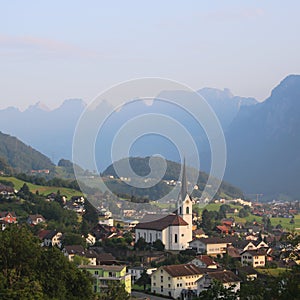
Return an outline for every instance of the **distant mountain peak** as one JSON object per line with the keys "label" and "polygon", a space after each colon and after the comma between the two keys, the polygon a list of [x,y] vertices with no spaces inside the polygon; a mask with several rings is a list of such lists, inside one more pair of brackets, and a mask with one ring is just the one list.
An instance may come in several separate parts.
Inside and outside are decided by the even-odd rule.
{"label": "distant mountain peak", "polygon": [[24,111],[31,111],[35,110],[33,111],[39,110],[48,112],[50,111],[49,107],[47,107],[43,102],[39,101],[33,105],[31,105]]}
{"label": "distant mountain peak", "polygon": [[294,75],[289,75],[286,77],[272,90],[270,99],[271,98],[285,98],[284,96],[288,90],[288,93],[294,97],[300,98],[300,92],[299,88],[300,84],[300,75],[292,74]]}
{"label": "distant mountain peak", "polygon": [[231,89],[225,88],[223,90],[215,88],[210,88],[206,87],[199,90],[198,93],[204,97],[208,96],[209,97],[213,97],[219,99],[224,99],[233,98],[234,96],[230,90]]}

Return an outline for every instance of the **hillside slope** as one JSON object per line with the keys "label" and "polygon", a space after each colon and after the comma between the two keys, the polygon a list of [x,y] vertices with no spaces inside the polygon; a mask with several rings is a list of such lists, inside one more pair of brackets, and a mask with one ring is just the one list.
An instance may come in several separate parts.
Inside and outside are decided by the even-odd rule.
{"label": "hillside slope", "polygon": [[20,172],[25,172],[25,171],[46,169],[53,170],[54,166],[50,159],[36,150],[31,147],[26,145],[15,137],[0,132],[0,157],[4,158],[10,166]]}

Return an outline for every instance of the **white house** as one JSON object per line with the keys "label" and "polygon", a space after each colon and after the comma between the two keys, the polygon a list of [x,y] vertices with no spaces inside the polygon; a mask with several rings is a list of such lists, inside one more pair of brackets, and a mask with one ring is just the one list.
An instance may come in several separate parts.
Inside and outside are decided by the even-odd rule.
{"label": "white house", "polygon": [[217,269],[218,265],[212,258],[207,255],[199,255],[195,257],[190,263],[195,265],[200,268],[206,268]]}
{"label": "white house", "polygon": [[265,266],[266,258],[266,252],[262,249],[258,249],[256,250],[247,250],[241,253],[241,262],[243,266],[247,266],[248,265],[254,267],[254,268],[259,267],[263,267]]}
{"label": "white house", "polygon": [[[189,247],[189,243],[192,239],[192,200],[187,191],[187,181],[186,176],[185,165],[184,165],[182,177],[182,181],[181,190],[178,198],[178,202],[177,209],[175,213],[164,216],[162,218],[151,221],[142,221],[136,225],[135,230],[135,242],[137,242],[140,238],[144,238],[147,243],[151,243],[157,240],[161,240],[164,245],[166,250],[174,250],[178,251],[186,249]],[[155,214],[153,217],[155,218]]]}
{"label": "white house", "polygon": [[[189,296],[196,295],[197,289],[197,280],[203,276],[203,271],[199,268],[192,264],[183,264],[181,265],[172,265],[159,267],[156,271],[152,273],[151,278],[151,292],[157,294],[164,295],[176,299],[180,297],[180,299],[188,299]],[[190,293],[184,293],[188,291]]]}
{"label": "white house", "polygon": [[204,275],[197,280],[197,293],[198,297],[203,291],[209,289],[213,282],[213,281],[217,281],[221,282],[224,287],[228,289],[228,288],[232,288],[233,292],[237,293],[240,289],[240,287],[241,279],[231,271],[227,270],[221,270],[223,271],[209,272]]}
{"label": "white house", "polygon": [[216,237],[213,237],[209,238],[205,238],[193,239],[195,240],[189,242],[189,246],[198,253],[201,254],[205,254],[214,256],[219,255],[217,254],[222,255],[226,253],[228,245],[231,245],[233,241],[233,238],[229,237],[223,238]]}

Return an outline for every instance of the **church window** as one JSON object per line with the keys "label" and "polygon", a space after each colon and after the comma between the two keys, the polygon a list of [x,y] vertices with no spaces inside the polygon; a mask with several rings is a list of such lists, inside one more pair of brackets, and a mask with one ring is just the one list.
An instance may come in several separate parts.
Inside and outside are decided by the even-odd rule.
{"label": "church window", "polygon": [[179,213],[181,216],[182,212],[182,207],[180,207],[179,209]]}
{"label": "church window", "polygon": [[186,207],[186,214],[189,214],[189,207]]}
{"label": "church window", "polygon": [[177,234],[175,234],[174,241],[174,243],[177,243],[178,242],[178,238]]}

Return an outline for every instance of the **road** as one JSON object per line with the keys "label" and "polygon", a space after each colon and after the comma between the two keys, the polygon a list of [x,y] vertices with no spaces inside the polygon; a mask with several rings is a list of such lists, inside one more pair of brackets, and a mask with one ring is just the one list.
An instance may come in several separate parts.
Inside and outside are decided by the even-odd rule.
{"label": "road", "polygon": [[155,300],[166,300],[166,298],[164,298],[160,297],[147,294],[146,294],[139,292],[134,291],[130,294],[133,294],[131,295],[139,299]]}

